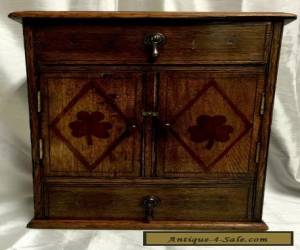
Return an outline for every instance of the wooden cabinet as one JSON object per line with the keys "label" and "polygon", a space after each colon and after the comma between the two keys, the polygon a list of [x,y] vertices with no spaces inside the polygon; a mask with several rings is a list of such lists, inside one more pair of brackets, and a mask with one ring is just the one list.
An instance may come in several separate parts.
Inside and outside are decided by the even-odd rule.
{"label": "wooden cabinet", "polygon": [[61,228],[186,229],[232,229],[263,230],[267,228],[261,218],[268,143],[281,37],[284,20],[295,18],[293,14],[278,13],[168,13],[116,12],[16,12],[9,16],[23,22],[28,76],[33,165],[35,216],[28,226],[39,228]]}

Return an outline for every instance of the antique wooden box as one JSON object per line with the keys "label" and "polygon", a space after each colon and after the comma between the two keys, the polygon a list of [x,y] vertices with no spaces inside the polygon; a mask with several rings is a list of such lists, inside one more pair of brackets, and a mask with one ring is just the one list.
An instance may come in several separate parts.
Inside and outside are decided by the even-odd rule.
{"label": "antique wooden box", "polygon": [[196,13],[98,12],[19,12],[10,14],[11,18],[23,23],[27,64],[33,167],[35,216],[28,226],[36,228],[105,228],[128,229],[213,229],[266,230],[267,226],[262,220],[262,212],[264,185],[271,119],[280,46],[284,21],[294,19],[296,15],[283,13]]}

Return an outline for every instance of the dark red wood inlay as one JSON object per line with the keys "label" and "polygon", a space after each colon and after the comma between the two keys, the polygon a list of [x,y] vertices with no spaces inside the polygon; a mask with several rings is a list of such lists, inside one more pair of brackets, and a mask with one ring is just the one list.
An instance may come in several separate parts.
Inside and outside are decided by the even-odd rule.
{"label": "dark red wood inlay", "polygon": [[189,127],[188,131],[190,134],[190,139],[193,141],[198,143],[207,141],[206,148],[206,149],[210,150],[213,146],[216,141],[219,142],[225,142],[229,140],[230,139],[230,135],[233,131],[234,130],[232,126],[228,125],[226,125],[227,118],[225,116],[221,115],[214,116],[204,115],[200,115],[197,119],[197,125]]}
{"label": "dark red wood inlay", "polygon": [[101,122],[104,118],[104,114],[100,112],[94,112],[90,113],[85,111],[81,111],[77,113],[77,120],[70,123],[69,122],[69,126],[72,131],[72,135],[77,138],[86,137],[87,143],[89,145],[93,145],[93,141],[92,136],[94,136],[98,138],[102,138],[104,139],[109,137],[110,135],[108,130],[112,128],[112,124],[109,122]]}

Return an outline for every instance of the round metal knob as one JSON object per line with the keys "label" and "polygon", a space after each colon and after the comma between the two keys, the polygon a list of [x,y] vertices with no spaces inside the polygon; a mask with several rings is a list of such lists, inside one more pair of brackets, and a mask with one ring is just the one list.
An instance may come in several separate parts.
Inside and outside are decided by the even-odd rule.
{"label": "round metal knob", "polygon": [[170,128],[171,126],[171,124],[167,122],[162,125],[166,128]]}
{"label": "round metal knob", "polygon": [[152,46],[152,56],[153,58],[157,58],[159,54],[158,49],[158,47],[164,43],[165,41],[165,36],[163,34],[156,32],[158,33],[154,33],[148,34],[145,38],[144,43],[149,46]]}
{"label": "round metal knob", "polygon": [[160,203],[160,199],[158,197],[151,195],[152,196],[148,196],[144,198],[144,207],[157,207]]}
{"label": "round metal knob", "polygon": [[153,220],[154,208],[159,206],[161,201],[160,200],[158,197],[151,195],[144,198],[143,205],[145,209],[145,220],[148,221]]}
{"label": "round metal knob", "polygon": [[137,129],[137,127],[136,123],[132,122],[132,123],[127,124],[127,128],[128,132],[132,132]]}

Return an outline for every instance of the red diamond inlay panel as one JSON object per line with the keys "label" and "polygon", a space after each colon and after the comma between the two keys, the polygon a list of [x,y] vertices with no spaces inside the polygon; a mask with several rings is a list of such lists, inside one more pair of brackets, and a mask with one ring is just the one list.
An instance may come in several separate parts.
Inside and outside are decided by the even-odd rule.
{"label": "red diamond inlay panel", "polygon": [[[206,87],[205,91],[199,96],[195,102],[182,113],[177,118],[173,126],[173,131],[178,139],[179,143],[183,144],[184,143],[187,150],[199,164],[204,169],[208,170],[228,152],[233,145],[238,142],[241,138],[251,127],[250,123],[246,118],[220,89],[215,81],[210,81]],[[193,125],[188,127],[184,121],[187,121],[191,113],[198,114],[199,111],[204,102],[206,106],[205,114],[200,113],[198,118],[201,117],[209,117],[213,119],[212,117],[219,117],[223,122],[216,126],[221,126],[223,134],[211,126],[215,126],[212,121],[204,131],[204,127],[197,127],[198,131],[202,129],[203,137],[205,134],[208,142],[207,144],[200,143],[192,136],[191,131],[195,133],[195,128]],[[214,108],[214,101],[222,104],[224,114],[226,114],[226,117]],[[216,131],[214,135],[209,134],[212,130]],[[195,124],[200,121],[195,120]],[[211,103],[211,106],[206,104]],[[176,131],[182,131],[180,133]]]}
{"label": "red diamond inlay panel", "polygon": [[[82,84],[75,95],[69,101],[61,111],[55,116],[50,125],[50,129],[56,136],[51,141],[55,142],[50,144],[50,150],[58,150],[60,146],[66,156],[71,153],[86,169],[91,171],[100,165],[102,169],[102,162],[108,160],[114,164],[112,165],[103,164],[105,168],[110,167],[113,175],[114,169],[121,168],[119,171],[123,171],[127,172],[127,166],[133,168],[131,157],[136,157],[127,153],[135,153],[134,148],[131,147],[124,152],[124,145],[119,146],[124,143],[129,143],[134,147],[136,136],[139,126],[135,119],[136,114],[132,112],[135,108],[135,100],[136,96],[129,96],[129,100],[123,101],[126,95],[119,96],[123,90],[120,80],[127,81],[133,80],[130,78],[120,79],[115,79],[109,79],[100,81],[94,80],[89,80]],[[66,146],[65,149],[56,142],[56,138]],[[68,165],[73,166],[78,163],[71,161]],[[53,100],[59,101],[59,97]],[[126,163],[126,168],[122,167]],[[119,164],[119,158],[122,162]],[[119,149],[123,150],[119,153]]]}

